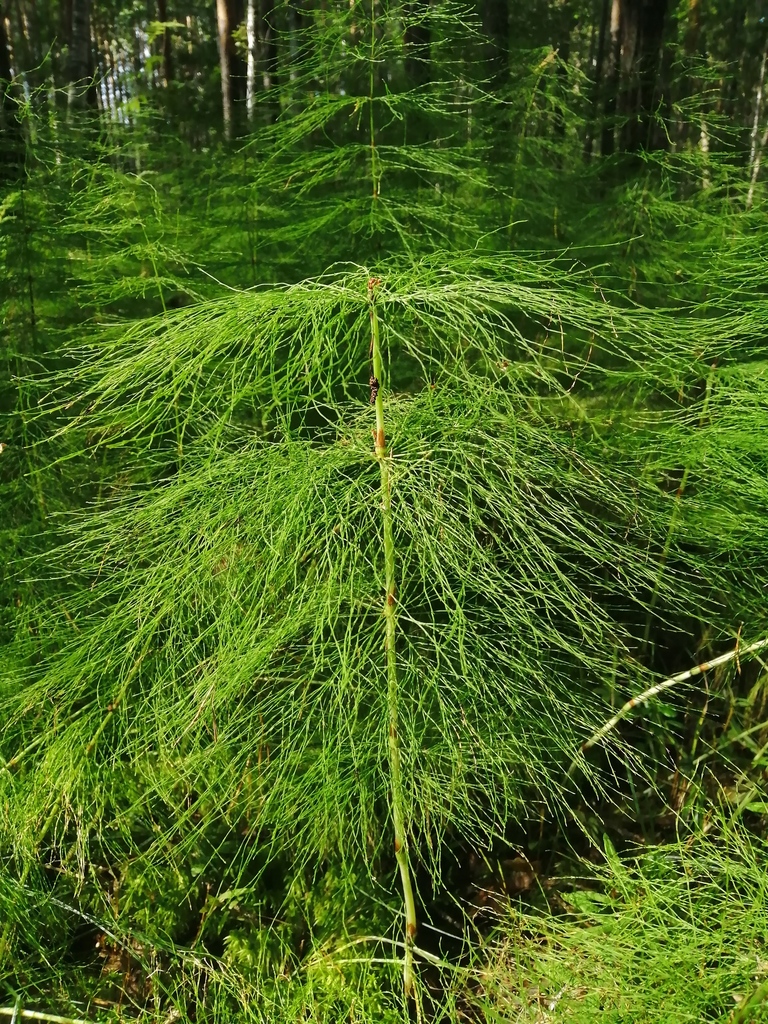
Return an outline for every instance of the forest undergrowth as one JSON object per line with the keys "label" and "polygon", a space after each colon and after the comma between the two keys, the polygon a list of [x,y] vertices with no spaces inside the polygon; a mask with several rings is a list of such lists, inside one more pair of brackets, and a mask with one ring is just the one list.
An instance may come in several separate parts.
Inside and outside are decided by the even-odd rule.
{"label": "forest undergrowth", "polygon": [[518,54],[514,79],[495,91],[456,57],[483,51],[478,26],[461,6],[434,4],[428,81],[411,89],[391,87],[381,69],[398,64],[407,27],[380,4],[315,23],[248,136],[202,151],[168,135],[158,111],[109,125],[45,115],[41,97],[18,98],[15,160],[0,202],[0,260],[3,270],[0,657],[0,1016],[55,1021],[230,1021],[739,1022],[768,1020],[768,665],[768,510],[766,197],[727,144],[729,127],[707,109],[711,147],[695,144],[702,106],[678,110],[677,144],[654,152],[582,160],[585,83],[554,51]]}

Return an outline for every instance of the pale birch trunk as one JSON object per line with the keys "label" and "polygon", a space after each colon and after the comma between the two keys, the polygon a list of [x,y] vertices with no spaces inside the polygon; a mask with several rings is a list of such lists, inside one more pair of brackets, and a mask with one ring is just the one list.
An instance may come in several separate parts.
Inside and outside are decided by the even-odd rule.
{"label": "pale birch trunk", "polygon": [[256,93],[257,43],[257,0],[247,0],[246,28],[247,34],[247,66],[246,89],[246,101],[247,115],[249,123],[253,121],[255,107]]}
{"label": "pale birch trunk", "polygon": [[755,188],[760,168],[762,153],[768,139],[768,127],[760,139],[759,130],[763,104],[766,64],[768,57],[768,49],[763,55],[755,97],[753,123],[750,139],[749,176],[750,182],[746,202],[747,211],[751,208],[754,197]]}
{"label": "pale birch trunk", "polygon": [[702,189],[710,188],[711,180],[709,168],[710,138],[706,120],[702,118],[700,124],[700,129],[699,148],[702,155]]}

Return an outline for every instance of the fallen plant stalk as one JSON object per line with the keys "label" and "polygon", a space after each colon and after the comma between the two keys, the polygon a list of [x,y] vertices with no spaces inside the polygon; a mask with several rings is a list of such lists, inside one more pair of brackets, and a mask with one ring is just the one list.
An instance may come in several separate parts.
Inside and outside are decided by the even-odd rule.
{"label": "fallen plant stalk", "polygon": [[750,995],[744,998],[734,1010],[730,1019],[730,1024],[745,1024],[753,1018],[753,1014],[761,1004],[765,1002],[768,997],[768,979],[757,986]]}
{"label": "fallen plant stalk", "polygon": [[24,1018],[42,1021],[51,1022],[54,1024],[91,1024],[87,1021],[33,1010],[20,1009],[17,1007],[0,1007],[0,1015],[10,1016],[13,1019]]}
{"label": "fallen plant stalk", "polygon": [[655,696],[679,683],[684,682],[696,676],[734,660],[748,656],[768,647],[768,637],[745,647],[736,646],[733,650],[659,682],[626,702],[615,715],[582,744],[581,748],[569,767],[567,775],[571,776],[578,765],[581,756],[604,739],[633,709],[645,703]]}

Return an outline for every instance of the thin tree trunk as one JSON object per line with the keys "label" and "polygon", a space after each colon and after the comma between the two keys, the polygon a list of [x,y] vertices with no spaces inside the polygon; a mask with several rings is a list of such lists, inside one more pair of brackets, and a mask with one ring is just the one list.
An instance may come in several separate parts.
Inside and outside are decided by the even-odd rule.
{"label": "thin tree trunk", "polygon": [[701,21],[701,15],[700,0],[689,0],[688,9],[688,15],[685,40],[685,51],[689,56],[695,54],[698,49]]}
{"label": "thin tree trunk", "polygon": [[252,123],[255,111],[256,93],[256,72],[258,56],[257,29],[257,0],[247,0],[246,24],[247,42],[246,104],[248,122]]}
{"label": "thin tree trunk", "polygon": [[578,24],[578,17],[574,12],[570,0],[565,0],[561,4],[558,31],[558,37],[553,40],[553,48],[558,57],[557,72],[557,79],[559,87],[559,94],[555,110],[554,129],[557,136],[561,139],[565,138],[567,126],[566,122],[568,99],[567,100],[568,80],[567,66],[570,59],[572,33]]}
{"label": "thin tree trunk", "polygon": [[72,0],[72,11],[68,68],[69,89],[68,104],[70,109],[94,107],[96,103],[96,90],[92,81],[92,64],[90,18],[90,0]]}
{"label": "thin tree trunk", "polygon": [[160,22],[165,24],[163,32],[163,70],[164,84],[167,89],[174,76],[172,45],[170,29],[167,27],[168,19],[167,3],[166,0],[157,0],[158,17]]}
{"label": "thin tree trunk", "polygon": [[700,124],[699,149],[702,155],[702,188],[705,189],[709,188],[711,184],[711,179],[709,167],[710,139],[706,119],[702,116]]}
{"label": "thin tree trunk", "polygon": [[304,35],[304,15],[296,0],[288,0],[287,11],[289,22],[288,38],[290,54],[290,81],[297,81],[306,51]]}
{"label": "thin tree trunk", "polygon": [[763,54],[757,87],[755,95],[753,121],[750,139],[749,176],[750,182],[746,202],[747,210],[751,209],[757,180],[759,174],[763,150],[768,140],[768,127],[760,139],[759,134],[759,128],[764,102],[764,94],[766,63],[768,59],[768,48]]}
{"label": "thin tree trunk", "polygon": [[[60,0],[58,24],[58,36],[66,48],[71,36],[72,14],[72,0]],[[68,79],[69,71],[68,60],[63,57],[61,45],[57,49],[53,69],[53,75],[55,87],[62,90],[69,85]]]}
{"label": "thin tree trunk", "polygon": [[9,34],[7,22],[0,10],[0,181],[5,175],[14,176],[21,166],[21,133],[10,92],[12,77]]}
{"label": "thin tree trunk", "polygon": [[[262,85],[265,92],[276,90],[279,83],[278,76],[278,52],[276,30],[274,22],[275,14],[275,0],[257,0],[259,9],[258,14],[258,27],[259,61],[261,68]],[[279,101],[273,92],[273,100],[269,105],[268,118],[272,121],[276,121],[280,111]]]}
{"label": "thin tree trunk", "polygon": [[594,77],[592,91],[591,113],[590,120],[587,126],[584,149],[584,160],[588,163],[591,158],[596,127],[600,119],[600,100],[606,60],[606,42],[611,4],[611,0],[602,0],[596,57],[594,67]]}
{"label": "thin tree trunk", "polygon": [[[10,44],[8,23],[1,10],[0,13],[0,85],[2,104],[6,103],[6,86],[11,83],[12,75],[10,53]],[[5,106],[0,104],[0,116],[5,110]]]}
{"label": "thin tree trunk", "polygon": [[261,40],[262,74],[263,87],[266,91],[277,86],[278,57],[277,50],[277,42],[274,24],[275,5],[274,0],[259,0]]}
{"label": "thin tree trunk", "polygon": [[752,168],[750,184],[747,197],[746,206],[747,210],[751,209],[757,180],[759,175],[762,157],[763,153],[768,142],[768,126],[764,132],[761,139]]}
{"label": "thin tree trunk", "polygon": [[[33,34],[30,23],[30,14],[25,5],[23,8],[20,0],[16,0],[15,5],[16,13],[17,31],[13,33],[17,48],[17,74],[23,75],[29,88],[33,90],[37,82],[38,66],[40,62],[33,39]],[[10,21],[10,6],[7,14]]]}
{"label": "thin tree trunk", "polygon": [[430,9],[430,0],[421,0],[417,2],[408,3],[404,8],[405,24],[403,39],[405,51],[405,73],[407,86],[410,88],[423,86],[431,80],[430,56],[431,36],[429,21]]}
{"label": "thin tree trunk", "polygon": [[488,55],[491,68],[492,84],[495,89],[499,89],[507,83],[509,76],[509,51],[510,37],[509,14],[509,0],[485,0],[482,10],[483,29],[488,41]]}
{"label": "thin tree trunk", "polygon": [[606,65],[607,71],[605,78],[605,95],[603,107],[604,118],[601,139],[601,153],[605,156],[613,154],[615,147],[615,119],[619,84],[620,26],[621,15],[620,6],[620,0],[611,0],[611,8],[609,26],[609,47]]}
{"label": "thin tree trunk", "polygon": [[232,50],[231,27],[229,20],[229,9],[226,0],[216,0],[218,36],[218,47],[220,63],[221,79],[222,107],[225,138],[229,140],[232,136],[233,107],[232,102]]}

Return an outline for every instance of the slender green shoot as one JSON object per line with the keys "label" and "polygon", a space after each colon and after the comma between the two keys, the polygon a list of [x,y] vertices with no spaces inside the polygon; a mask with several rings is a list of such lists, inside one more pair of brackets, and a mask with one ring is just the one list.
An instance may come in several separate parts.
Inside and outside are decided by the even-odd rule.
{"label": "slender green shoot", "polygon": [[387,451],[383,393],[384,371],[379,322],[375,301],[376,288],[381,284],[379,278],[371,277],[368,282],[368,299],[370,306],[372,372],[370,383],[372,401],[375,407],[374,451],[380,467],[382,527],[385,574],[385,595],[383,607],[387,680],[389,762],[395,854],[400,874],[405,910],[404,967],[404,993],[408,1000],[414,996],[414,946],[417,929],[415,895],[411,876],[400,746],[400,690],[397,665],[396,558],[393,524],[390,463],[391,458]]}

